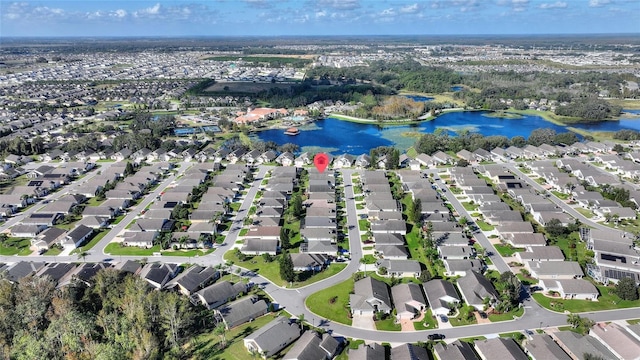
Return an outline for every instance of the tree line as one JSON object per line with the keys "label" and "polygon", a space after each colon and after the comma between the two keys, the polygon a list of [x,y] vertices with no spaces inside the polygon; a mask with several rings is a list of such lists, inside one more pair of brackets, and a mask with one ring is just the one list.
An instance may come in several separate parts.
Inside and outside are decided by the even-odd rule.
{"label": "tree line", "polygon": [[56,284],[49,276],[41,277],[29,276],[13,284],[4,279],[0,279],[0,357],[16,359],[142,359],[181,358],[186,356],[183,345],[207,326],[195,320],[207,317],[203,309],[195,308],[187,298],[175,292],[153,291],[141,277],[110,269],[98,271],[91,288],[78,280],[61,289],[56,289]]}

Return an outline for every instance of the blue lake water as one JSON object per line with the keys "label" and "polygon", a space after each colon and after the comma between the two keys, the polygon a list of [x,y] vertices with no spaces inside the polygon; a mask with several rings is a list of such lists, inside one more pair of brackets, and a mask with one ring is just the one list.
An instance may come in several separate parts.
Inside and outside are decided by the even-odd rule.
{"label": "blue lake water", "polygon": [[[371,148],[382,146],[395,146],[401,150],[405,150],[414,144],[420,133],[431,133],[440,128],[447,130],[450,135],[455,136],[458,131],[465,130],[480,133],[486,136],[495,135],[500,135],[508,137],[521,136],[527,138],[532,131],[539,128],[550,128],[559,133],[568,131],[565,127],[553,124],[538,116],[525,115],[519,119],[509,119],[488,117],[486,112],[452,112],[440,116],[434,120],[412,125],[382,126],[375,124],[366,124],[356,123],[330,118],[319,120],[310,125],[300,127],[301,133],[296,136],[285,135],[283,129],[275,129],[258,132],[254,136],[264,141],[273,141],[279,144],[294,143],[300,146],[301,150],[313,152],[318,151],[324,151],[334,154],[348,153],[356,155],[369,152]],[[572,124],[573,127],[589,130],[604,131],[616,131],[622,129],[633,129],[640,130],[640,119],[625,119],[618,121],[608,121],[592,124]]]}
{"label": "blue lake water", "polygon": [[434,99],[433,97],[428,97],[417,95],[404,95],[404,97],[411,99],[414,101],[419,102],[425,102],[430,101]]}

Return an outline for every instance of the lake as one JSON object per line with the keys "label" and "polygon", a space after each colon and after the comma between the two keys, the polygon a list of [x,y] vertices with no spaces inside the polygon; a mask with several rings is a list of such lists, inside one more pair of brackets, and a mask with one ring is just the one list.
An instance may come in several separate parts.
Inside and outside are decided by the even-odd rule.
{"label": "lake", "polygon": [[[486,136],[495,135],[500,135],[508,137],[521,136],[527,138],[532,131],[539,128],[550,128],[559,133],[568,131],[565,127],[551,123],[538,116],[524,115],[518,119],[512,119],[489,117],[487,112],[477,112],[453,112],[442,115],[433,120],[411,125],[381,126],[374,124],[366,124],[344,121],[333,118],[319,120],[312,124],[300,127],[300,134],[296,136],[285,135],[283,129],[278,129],[262,131],[252,135],[264,141],[273,141],[279,144],[294,143],[300,146],[301,150],[312,152],[324,151],[334,154],[348,153],[356,155],[368,153],[370,149],[380,146],[395,146],[403,151],[413,145],[421,133],[432,133],[439,128],[445,129],[450,135],[455,136],[457,132],[465,129],[474,132],[480,133]],[[573,127],[594,131],[616,131],[622,129],[631,129],[640,130],[640,119],[624,119],[619,121],[608,121],[592,124],[570,124]]]}

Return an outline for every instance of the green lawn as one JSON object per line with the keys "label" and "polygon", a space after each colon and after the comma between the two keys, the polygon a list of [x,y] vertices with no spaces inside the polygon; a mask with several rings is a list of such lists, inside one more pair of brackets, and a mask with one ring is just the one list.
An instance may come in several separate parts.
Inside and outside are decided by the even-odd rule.
{"label": "green lawn", "polygon": [[541,293],[534,293],[533,298],[542,306],[548,309],[561,312],[566,310],[573,313],[614,309],[619,308],[623,308],[640,307],[640,300],[631,301],[627,300],[622,300],[614,294],[609,292],[615,288],[613,286],[609,287],[606,286],[596,285],[601,295],[598,299],[598,301],[576,300],[565,300],[546,297]]}
{"label": "green lawn", "polygon": [[104,252],[112,255],[135,256],[152,256],[156,252],[160,252],[160,245],[156,245],[149,249],[144,249],[137,247],[131,247],[123,246],[119,243],[110,243],[105,247]]}
{"label": "green lawn", "polygon": [[629,319],[631,320],[627,320],[627,323],[631,325],[638,324],[640,324],[640,319]]}
{"label": "green lawn", "polygon": [[500,255],[504,257],[508,257],[512,256],[517,252],[522,252],[526,250],[523,248],[515,248],[508,245],[495,244],[494,246]]}
{"label": "green lawn", "polygon": [[438,328],[437,321],[432,315],[431,308],[430,310],[429,308],[425,314],[424,319],[421,321],[414,322],[414,329],[417,330],[430,330]]}
{"label": "green lawn", "polygon": [[470,211],[477,211],[478,207],[478,205],[477,204],[473,204],[470,202],[463,202],[460,204],[462,204],[465,209],[465,210]]}
{"label": "green lawn", "polygon": [[401,331],[401,325],[395,323],[395,320],[392,316],[391,318],[383,320],[377,321],[375,321],[376,328],[377,330],[388,331]]}
{"label": "green lawn", "polygon": [[495,229],[495,227],[481,220],[476,220],[476,223],[481,230],[484,231],[491,231]]}
{"label": "green lawn", "polygon": [[0,245],[0,255],[8,256],[12,255],[27,256],[33,252],[29,248],[31,244],[29,239],[25,238],[16,238],[10,237]]}
{"label": "green lawn", "polygon": [[472,344],[476,341],[484,340],[488,339],[484,336],[474,336],[476,337],[460,338],[460,341],[465,342]]}
{"label": "green lawn", "polygon": [[349,316],[349,310],[348,306],[350,293],[353,289],[354,282],[351,278],[345,281],[313,294],[306,299],[305,303],[309,310],[318,315],[327,319],[344,324],[351,325],[351,320]]}
{"label": "green lawn", "polygon": [[358,222],[359,226],[359,230],[362,231],[367,231],[369,228],[369,222],[365,219],[359,219]]}
{"label": "green lawn", "polygon": [[193,351],[191,358],[201,360],[209,359],[232,360],[245,360],[256,359],[244,347],[243,339],[250,334],[264,326],[275,318],[278,314],[268,314],[248,323],[244,324],[230,330],[226,334],[227,346],[224,350],[219,347],[220,337],[215,334],[213,330],[204,333],[196,337],[187,347]]}
{"label": "green lawn", "polygon": [[240,229],[242,230],[240,231],[238,236],[246,236],[249,230],[248,228],[242,228],[244,229]]}
{"label": "green lawn", "polygon": [[88,251],[94,247],[109,231],[108,229],[103,229],[98,232],[88,243],[72,251],[71,254],[78,254],[83,252]]}
{"label": "green lawn", "polygon": [[193,249],[189,250],[177,250],[163,251],[160,253],[164,256],[181,256],[188,257],[203,256],[212,253],[215,249],[202,250],[200,249]]}
{"label": "green lawn", "polygon": [[589,219],[590,219],[594,217],[594,213],[590,210],[581,208],[575,208],[576,212],[577,211],[584,216]]}
{"label": "green lawn", "polygon": [[520,307],[506,313],[500,314],[489,314],[489,320],[493,321],[491,322],[496,322],[512,320],[514,319],[514,316],[519,317],[521,317],[524,313],[524,308]]}
{"label": "green lawn", "polygon": [[59,255],[62,251],[61,249],[57,247],[54,247],[49,249],[42,255],[46,255],[55,256]]}
{"label": "green lawn", "polygon": [[86,204],[88,205],[86,206],[98,206],[103,203],[106,199],[99,200],[97,197],[93,197],[89,199]]}
{"label": "green lawn", "polygon": [[552,194],[560,199],[565,200],[567,200],[569,197],[569,195],[564,193],[562,193],[558,191],[551,191]]}

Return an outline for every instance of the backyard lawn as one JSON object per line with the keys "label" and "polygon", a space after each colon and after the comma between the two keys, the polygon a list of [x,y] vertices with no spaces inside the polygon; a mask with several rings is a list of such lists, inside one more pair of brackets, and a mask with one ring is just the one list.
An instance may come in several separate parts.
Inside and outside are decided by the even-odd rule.
{"label": "backyard lawn", "polygon": [[481,220],[476,220],[476,223],[481,230],[484,231],[491,231],[495,229],[495,227]]}
{"label": "backyard lawn", "polygon": [[255,359],[256,357],[251,355],[244,346],[243,339],[250,334],[264,326],[271,321],[276,318],[278,314],[267,314],[249,323],[243,324],[226,332],[227,347],[220,350],[219,343],[221,338],[212,330],[196,337],[187,347],[193,351],[192,359],[209,359],[232,360]]}
{"label": "backyard lawn", "polygon": [[305,303],[309,310],[322,317],[344,324],[351,325],[351,320],[349,316],[349,308],[348,308],[350,293],[353,289],[354,282],[351,278],[345,281],[330,287],[322,291],[313,294],[306,299]]}

